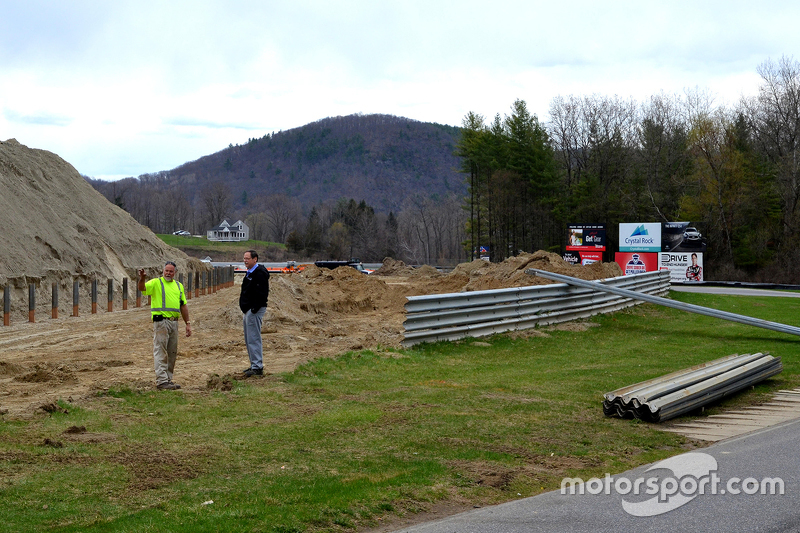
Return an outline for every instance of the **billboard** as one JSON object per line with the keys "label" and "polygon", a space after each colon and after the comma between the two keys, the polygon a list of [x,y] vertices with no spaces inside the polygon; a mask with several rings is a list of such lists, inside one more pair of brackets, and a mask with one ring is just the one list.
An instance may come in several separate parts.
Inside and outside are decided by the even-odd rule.
{"label": "billboard", "polygon": [[605,251],[606,247],[606,224],[567,224],[568,234],[568,238],[566,250],[571,251]]}
{"label": "billboard", "polygon": [[662,252],[658,254],[658,260],[659,270],[670,270],[670,279],[671,283],[696,283],[704,281],[703,274],[703,252],[676,252]]}
{"label": "billboard", "polygon": [[665,252],[693,252],[702,253],[707,251],[707,240],[691,222],[668,222],[663,224],[661,240],[662,244],[661,250]]}
{"label": "billboard", "polygon": [[563,256],[563,259],[568,263],[572,265],[586,265],[597,262],[602,262],[603,258],[603,251],[566,251]]}
{"label": "billboard", "polygon": [[619,223],[619,252],[660,252],[662,248],[661,223]]}
{"label": "billboard", "polygon": [[659,270],[659,262],[658,253],[619,252],[615,254],[615,262],[618,263],[622,270],[624,275],[630,275]]}

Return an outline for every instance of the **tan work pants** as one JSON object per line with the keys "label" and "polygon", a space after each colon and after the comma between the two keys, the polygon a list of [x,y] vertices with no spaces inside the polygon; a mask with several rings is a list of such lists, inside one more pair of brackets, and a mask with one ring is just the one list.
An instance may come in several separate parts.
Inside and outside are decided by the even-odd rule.
{"label": "tan work pants", "polygon": [[177,356],[178,338],[178,321],[163,320],[158,322],[153,322],[154,336],[153,347],[154,345],[154,367],[156,378],[156,384],[161,385],[172,381],[173,374]]}

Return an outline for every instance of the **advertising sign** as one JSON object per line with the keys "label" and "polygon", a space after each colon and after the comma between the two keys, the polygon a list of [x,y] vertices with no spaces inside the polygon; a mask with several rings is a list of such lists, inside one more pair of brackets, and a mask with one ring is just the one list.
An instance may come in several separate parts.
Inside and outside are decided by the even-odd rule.
{"label": "advertising sign", "polygon": [[566,251],[563,256],[564,260],[571,265],[585,265],[597,262],[602,262],[603,251]]}
{"label": "advertising sign", "polygon": [[668,252],[694,252],[701,253],[707,251],[707,240],[691,222],[668,222],[663,224],[662,231],[662,246],[661,251]]}
{"label": "advertising sign", "polygon": [[619,252],[660,252],[662,247],[661,230],[661,223],[620,223],[619,228]]}
{"label": "advertising sign", "polygon": [[703,256],[702,252],[663,252],[658,254],[659,270],[670,270],[670,279],[671,283],[692,283],[703,282]]}
{"label": "advertising sign", "polygon": [[619,264],[622,270],[624,275],[630,275],[648,272],[657,271],[659,267],[659,262],[658,253],[617,252],[615,255],[615,262]]}
{"label": "advertising sign", "polygon": [[592,251],[605,251],[606,247],[606,228],[605,224],[568,224],[568,238],[566,250],[571,251],[579,251],[583,250]]}

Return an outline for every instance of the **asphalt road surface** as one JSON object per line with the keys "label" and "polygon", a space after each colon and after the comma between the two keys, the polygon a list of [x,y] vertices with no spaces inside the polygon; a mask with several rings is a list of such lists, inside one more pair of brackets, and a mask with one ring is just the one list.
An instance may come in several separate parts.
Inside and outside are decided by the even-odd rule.
{"label": "asphalt road surface", "polygon": [[437,521],[400,530],[407,533],[440,533],[637,532],[773,532],[800,531],[800,463],[797,450],[800,439],[800,419],[721,442],[704,449],[674,457],[660,463],[662,468],[646,465],[633,470],[584,484],[584,494],[556,491],[496,506],[479,509]]}

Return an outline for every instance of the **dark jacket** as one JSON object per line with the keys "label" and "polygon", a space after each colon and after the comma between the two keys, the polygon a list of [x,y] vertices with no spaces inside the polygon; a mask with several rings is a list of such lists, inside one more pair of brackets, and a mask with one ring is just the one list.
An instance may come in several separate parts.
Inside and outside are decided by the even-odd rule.
{"label": "dark jacket", "polygon": [[241,310],[244,314],[249,310],[256,312],[261,308],[267,306],[268,295],[269,291],[269,273],[264,266],[259,264],[252,273],[246,274],[242,282],[239,304]]}

